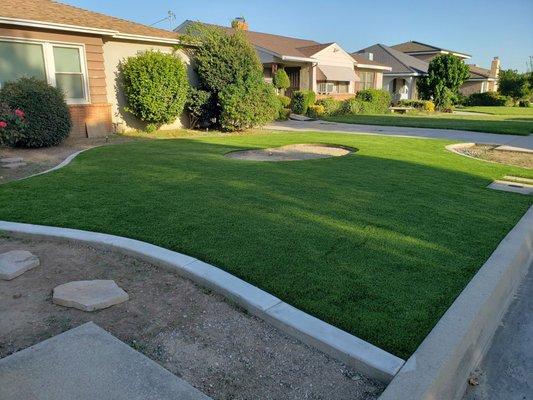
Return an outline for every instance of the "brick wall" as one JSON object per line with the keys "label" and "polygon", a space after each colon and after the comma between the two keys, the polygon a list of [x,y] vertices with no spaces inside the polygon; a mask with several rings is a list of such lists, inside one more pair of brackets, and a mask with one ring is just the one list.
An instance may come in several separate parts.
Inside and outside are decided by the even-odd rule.
{"label": "brick wall", "polygon": [[112,133],[111,110],[111,104],[83,104],[81,105],[69,105],[72,122],[72,127],[70,135],[74,137],[88,137],[86,125],[87,124],[95,128],[93,134],[88,136],[95,136],[111,134]]}

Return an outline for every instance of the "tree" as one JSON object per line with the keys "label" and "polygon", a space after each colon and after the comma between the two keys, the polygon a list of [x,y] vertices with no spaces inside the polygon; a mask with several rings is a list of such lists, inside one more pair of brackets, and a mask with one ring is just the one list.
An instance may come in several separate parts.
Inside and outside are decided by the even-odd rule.
{"label": "tree", "polygon": [[450,108],[453,97],[457,94],[460,87],[470,75],[468,66],[459,58],[453,55],[447,54],[442,54],[432,59],[429,64],[427,76],[417,81],[418,90],[420,98],[428,100],[432,99],[436,107],[440,110]]}
{"label": "tree", "polygon": [[183,111],[189,86],[185,65],[178,57],[172,54],[166,54],[156,51],[148,51],[136,56],[128,57],[121,66],[121,71],[123,79],[123,85],[128,104],[125,109],[147,124],[147,132],[157,129],[160,125],[173,122],[180,116]]}
{"label": "tree", "polygon": [[[216,27],[197,23],[190,26],[186,35],[181,38],[182,42],[189,45],[188,50],[194,58],[200,89],[211,93],[213,102],[216,106],[213,115],[220,127],[226,130],[239,130],[254,126],[265,122],[265,116],[275,117],[277,109],[273,87],[265,82],[263,78],[263,67],[253,46],[248,40],[244,31],[237,29],[229,31]],[[235,97],[241,94],[246,101]],[[235,113],[242,112],[240,116]]]}
{"label": "tree", "polygon": [[527,74],[522,74],[515,70],[508,69],[500,71],[498,82],[498,92],[502,95],[511,97],[513,100],[515,102],[526,97],[528,93],[528,78]]}
{"label": "tree", "polygon": [[288,88],[290,87],[290,81],[288,76],[285,70],[283,69],[278,69],[275,73],[273,77],[273,83],[275,88],[283,91]]}

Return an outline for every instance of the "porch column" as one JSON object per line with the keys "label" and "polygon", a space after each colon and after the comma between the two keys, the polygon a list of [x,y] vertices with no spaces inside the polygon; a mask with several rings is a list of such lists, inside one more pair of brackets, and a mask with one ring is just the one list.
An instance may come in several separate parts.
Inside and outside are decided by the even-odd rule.
{"label": "porch column", "polygon": [[408,89],[408,99],[414,99],[414,79],[413,77],[409,77],[407,81]]}
{"label": "porch column", "polygon": [[316,94],[317,90],[317,84],[316,80],[317,72],[317,66],[312,64],[311,63],[309,74],[309,89],[315,92]]}

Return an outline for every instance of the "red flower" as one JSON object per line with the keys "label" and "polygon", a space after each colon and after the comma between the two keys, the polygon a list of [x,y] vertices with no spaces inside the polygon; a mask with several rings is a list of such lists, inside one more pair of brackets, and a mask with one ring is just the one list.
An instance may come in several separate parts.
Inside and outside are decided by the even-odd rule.
{"label": "red flower", "polygon": [[20,110],[21,109],[16,109],[14,112],[16,116],[17,116],[22,119],[25,115],[24,111]]}
{"label": "red flower", "polygon": [[6,128],[8,124],[4,121],[0,121],[0,129],[2,128]]}

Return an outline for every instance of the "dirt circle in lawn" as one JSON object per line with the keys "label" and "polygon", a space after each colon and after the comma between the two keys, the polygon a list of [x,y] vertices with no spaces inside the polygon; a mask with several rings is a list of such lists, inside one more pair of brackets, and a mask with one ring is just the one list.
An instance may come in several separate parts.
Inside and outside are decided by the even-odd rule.
{"label": "dirt circle in lawn", "polygon": [[273,148],[247,150],[230,152],[224,155],[229,158],[242,160],[275,162],[288,161],[300,161],[312,159],[317,159],[344,156],[354,152],[356,150],[346,147],[337,145],[317,144],[292,144]]}

